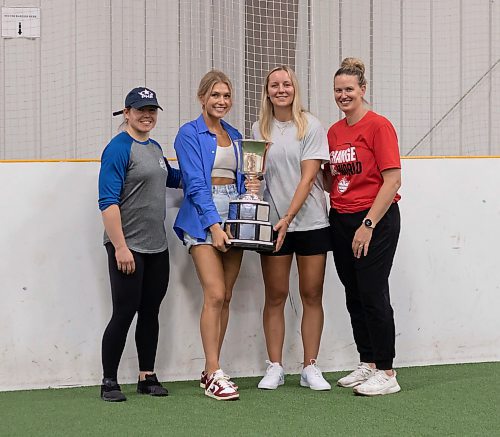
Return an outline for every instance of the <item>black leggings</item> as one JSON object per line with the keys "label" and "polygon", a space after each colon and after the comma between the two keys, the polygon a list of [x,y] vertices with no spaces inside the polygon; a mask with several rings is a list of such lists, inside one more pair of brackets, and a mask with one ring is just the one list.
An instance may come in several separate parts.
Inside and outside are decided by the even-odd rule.
{"label": "black leggings", "polygon": [[400,229],[400,216],[398,204],[394,203],[374,229],[367,256],[355,258],[352,249],[352,243],[354,235],[368,211],[349,214],[340,214],[332,208],[330,212],[330,221],[332,234],[334,259],[338,275],[345,288],[347,309],[350,315],[354,338],[362,362],[375,363],[379,370],[391,370],[395,354],[395,328],[393,310],[390,302],[389,287],[389,277],[398,241]]}
{"label": "black leggings", "polygon": [[127,334],[135,314],[138,314],[136,327],[135,338],[140,371],[152,371],[154,368],[159,332],[158,314],[161,303],[166,293],[169,279],[169,254],[168,249],[160,253],[146,254],[132,251],[135,262],[135,273],[127,275],[118,270],[115,255],[115,249],[109,242],[106,246],[111,287],[113,310],[112,317],[104,332],[102,343],[102,355],[103,377],[116,379],[119,364],[125,345]]}

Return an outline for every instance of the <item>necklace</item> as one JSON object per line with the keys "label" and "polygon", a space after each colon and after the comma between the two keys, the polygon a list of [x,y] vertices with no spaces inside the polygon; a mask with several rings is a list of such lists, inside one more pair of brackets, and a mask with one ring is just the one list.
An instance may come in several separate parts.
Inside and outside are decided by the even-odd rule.
{"label": "necklace", "polygon": [[274,118],[274,122],[280,133],[283,136],[287,127],[291,125],[292,121],[293,120],[291,120],[284,122],[279,121],[275,119]]}

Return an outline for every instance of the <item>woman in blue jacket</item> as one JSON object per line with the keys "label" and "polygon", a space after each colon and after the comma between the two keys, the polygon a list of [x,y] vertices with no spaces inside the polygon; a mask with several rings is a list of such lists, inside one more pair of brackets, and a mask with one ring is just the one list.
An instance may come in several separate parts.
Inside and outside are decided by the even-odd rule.
{"label": "woman in blue jacket", "polygon": [[184,197],[173,228],[191,254],[203,290],[204,300],[200,323],[201,336],[206,360],[200,383],[207,396],[220,400],[231,400],[239,398],[238,388],[220,368],[219,357],[229,317],[229,306],[233,288],[240,268],[243,250],[230,247],[229,239],[223,228],[224,222],[228,218],[229,202],[245,191],[244,176],[238,171],[238,163],[241,158],[240,146],[235,140],[241,139],[241,134],[222,119],[232,107],[232,86],[228,77],[221,71],[214,70],[207,73],[201,80],[197,94],[202,107],[202,113],[197,119],[187,123],[180,128],[174,143],[183,180]]}

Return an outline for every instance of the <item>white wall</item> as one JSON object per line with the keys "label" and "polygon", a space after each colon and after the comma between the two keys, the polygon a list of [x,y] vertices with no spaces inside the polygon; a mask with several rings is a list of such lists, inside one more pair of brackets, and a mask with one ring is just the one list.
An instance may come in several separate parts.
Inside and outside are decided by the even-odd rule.
{"label": "white wall", "polygon": [[[101,244],[102,227],[96,201],[98,163],[0,163],[0,212],[2,221],[0,233],[0,390],[98,384],[101,378],[100,341],[111,310],[105,252]],[[402,233],[391,279],[392,295],[397,327],[397,351],[396,366],[500,360],[500,324],[498,314],[500,303],[500,270],[498,260],[500,211],[498,159],[403,160]],[[203,355],[198,328],[202,295],[190,258],[170,231],[171,283],[160,314],[161,328],[157,370],[162,380],[195,379],[203,367]],[[230,322],[222,360],[223,368],[232,375],[258,375],[264,372],[266,355],[261,323],[263,288],[257,254],[247,252],[235,290]],[[319,360],[322,368],[329,371],[354,367],[357,359],[341,287],[329,258],[325,290],[325,327]],[[296,287],[296,271],[292,275],[291,299],[287,307],[287,331],[284,361],[286,372],[299,372],[302,353],[300,338],[300,305]],[[121,382],[134,382],[137,371],[137,359],[131,330],[119,371]],[[175,216],[180,198],[180,192],[169,191],[169,230]]]}

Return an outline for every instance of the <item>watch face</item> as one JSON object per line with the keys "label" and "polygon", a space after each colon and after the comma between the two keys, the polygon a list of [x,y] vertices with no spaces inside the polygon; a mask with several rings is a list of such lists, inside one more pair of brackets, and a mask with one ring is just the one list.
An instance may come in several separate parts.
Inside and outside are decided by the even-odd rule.
{"label": "watch face", "polygon": [[365,226],[370,227],[371,227],[373,223],[372,222],[370,219],[365,219],[364,222]]}

